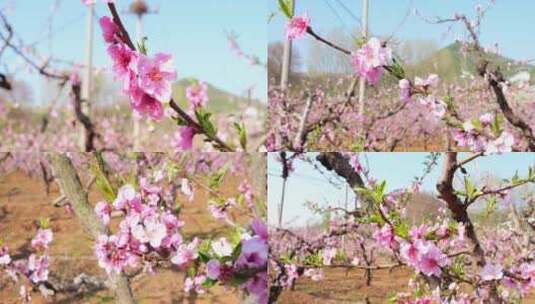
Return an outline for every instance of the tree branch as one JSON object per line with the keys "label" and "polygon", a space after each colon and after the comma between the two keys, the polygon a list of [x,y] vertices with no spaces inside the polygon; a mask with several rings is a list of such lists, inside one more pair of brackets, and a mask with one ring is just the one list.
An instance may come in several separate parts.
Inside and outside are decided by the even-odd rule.
{"label": "tree branch", "polygon": [[[101,235],[110,233],[108,229],[99,219],[93,210],[88,200],[88,196],[81,183],[78,175],[70,159],[64,154],[52,153],[48,153],[47,156],[53,169],[54,175],[62,191],[67,199],[71,202],[74,212],[85,230],[89,232],[89,234],[92,238],[97,239]],[[124,274],[109,274],[108,277],[110,281],[112,288],[115,292],[117,303],[122,304],[135,304],[128,280]]]}
{"label": "tree branch", "polygon": [[[224,152],[232,152],[235,150],[227,144],[216,135],[212,135],[205,131],[203,127],[199,124],[176,103],[172,97],[169,103],[170,107],[178,114],[181,119],[188,123],[188,125],[194,129],[197,134],[202,134],[206,136],[211,142],[215,143],[214,147]],[[136,49],[126,29],[123,24],[119,15],[117,11],[114,3],[108,3],[108,7],[113,17],[114,23],[118,26],[120,31],[120,35],[124,43],[126,43],[130,49],[135,51]]]}

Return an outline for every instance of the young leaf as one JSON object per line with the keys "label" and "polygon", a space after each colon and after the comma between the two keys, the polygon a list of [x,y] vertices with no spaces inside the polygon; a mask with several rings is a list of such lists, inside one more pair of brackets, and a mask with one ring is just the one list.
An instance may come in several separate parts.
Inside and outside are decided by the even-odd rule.
{"label": "young leaf", "polygon": [[490,127],[492,132],[496,137],[500,136],[501,132],[501,125],[502,119],[500,115],[495,115],[494,119]]}
{"label": "young leaf", "polygon": [[218,281],[213,279],[207,278],[206,278],[202,284],[201,283],[202,287],[207,288],[213,287],[217,282]]}
{"label": "young leaf", "polygon": [[215,189],[219,188],[223,181],[226,174],[228,170],[228,167],[226,166],[224,167],[219,169],[216,173],[212,174],[209,178],[209,185],[210,189]]}
{"label": "young leaf", "polygon": [[244,123],[243,125],[242,123],[241,125],[235,122],[233,124],[237,131],[239,136],[240,146],[245,150],[246,150],[247,142],[247,134]]}
{"label": "young leaf", "polygon": [[466,195],[467,196],[470,201],[482,192],[478,189],[476,187],[471,180],[467,177],[464,178]]}
{"label": "young leaf", "polygon": [[488,199],[486,209],[486,214],[487,216],[494,212],[496,209],[497,204],[497,200],[495,196],[493,196]]}
{"label": "young leaf", "polygon": [[217,132],[217,130],[213,123],[212,123],[210,119],[212,115],[212,114],[203,109],[198,109],[195,113],[197,119],[199,124],[204,131],[205,135],[209,137],[215,137]]}
{"label": "young leaf", "polygon": [[294,1],[292,0],[278,0],[280,10],[281,10],[286,17],[290,19],[293,18],[293,13]]}
{"label": "young leaf", "polygon": [[137,42],[137,47],[140,53],[146,55],[147,55],[148,51],[147,50],[146,41],[148,40],[147,37],[143,37],[141,41],[139,42]]}
{"label": "young leaf", "polygon": [[39,223],[39,227],[43,229],[45,229],[49,228],[50,222],[50,218],[40,218]]}

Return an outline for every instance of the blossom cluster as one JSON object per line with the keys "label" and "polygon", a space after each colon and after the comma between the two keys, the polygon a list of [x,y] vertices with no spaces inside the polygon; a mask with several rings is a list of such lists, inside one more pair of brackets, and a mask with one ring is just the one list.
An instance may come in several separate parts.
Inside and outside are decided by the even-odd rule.
{"label": "blossom cluster", "polygon": [[[414,85],[419,88],[425,92],[425,96],[419,97],[419,103],[428,109],[429,109],[433,116],[440,119],[446,114],[447,107],[446,103],[438,98],[433,94],[429,94],[429,89],[437,88],[440,82],[440,77],[435,74],[430,74],[425,80],[419,77],[415,77]],[[409,80],[405,79],[399,80],[400,96],[401,101],[405,102],[409,102],[412,100],[413,90],[413,84]]]}
{"label": "blossom cluster", "polygon": [[[359,267],[364,260],[367,267],[376,261],[370,260],[370,256],[381,256],[381,261],[389,256],[393,263],[391,268],[403,265],[413,268],[414,272],[421,275],[409,282],[409,292],[400,292],[393,299],[395,303],[473,303],[476,298],[490,299],[493,284],[499,284],[499,297],[509,303],[526,296],[534,286],[535,268],[532,251],[528,249],[503,249],[504,244],[508,244],[523,237],[506,229],[497,229],[510,232],[497,237],[495,232],[487,232],[490,236],[482,238],[487,257],[486,264],[471,271],[467,265],[470,255],[472,245],[467,234],[465,224],[453,220],[446,210],[442,207],[432,223],[426,221],[418,225],[408,223],[406,216],[406,203],[410,202],[408,196],[412,190],[397,190],[378,198],[377,214],[372,214],[360,220],[350,217],[342,219],[331,220],[329,230],[316,238],[311,237],[312,232],[296,230],[289,238],[277,236],[271,246],[274,257],[271,263],[277,282],[274,284],[286,289],[293,287],[297,279],[303,276],[309,277],[313,280],[322,280],[321,267],[336,264]],[[463,282],[472,285],[476,291],[472,296],[461,286]],[[353,241],[348,245],[340,246],[339,235],[344,235]],[[424,278],[432,278],[443,285],[438,288]],[[361,222],[350,229],[348,223]],[[361,235],[371,235],[371,239],[364,240]],[[372,186],[382,184],[375,181]],[[278,261],[277,256],[285,257]],[[358,258],[361,254],[366,258]]]}
{"label": "blossom cluster", "polygon": [[[189,241],[185,240],[179,230],[184,224],[167,205],[163,198],[165,194],[163,187],[153,184],[146,178],[140,178],[138,190],[131,184],[123,185],[118,191],[117,196],[112,203],[101,201],[96,204],[95,212],[100,220],[108,227],[114,216],[121,216],[117,232],[109,235],[101,235],[95,243],[94,249],[99,265],[109,273],[122,273],[128,268],[134,269],[143,267],[144,271],[153,271],[159,262],[165,261],[189,273],[184,282],[184,291],[202,294],[210,287],[216,284],[232,287],[238,287],[253,299],[255,303],[267,303],[267,283],[268,235],[265,223],[259,219],[253,219],[250,232],[240,228],[238,237],[229,238],[223,237],[212,240],[202,240],[196,237]],[[240,192],[245,200],[254,198],[251,186],[244,181],[240,187]],[[180,188],[185,196],[193,197],[192,189],[187,180],[181,179]],[[221,219],[226,219],[226,211],[214,206],[221,214]],[[235,205],[235,199],[231,199]]]}
{"label": "blossom cluster", "polygon": [[[453,128],[453,139],[460,148],[469,148],[474,152],[485,152],[488,154],[496,153],[511,152],[515,144],[515,140],[514,136],[500,127],[500,120],[494,113],[485,113],[478,118],[464,122],[460,128]],[[429,109],[433,116],[439,119],[444,119],[448,110],[448,105],[433,94],[429,90],[433,88],[437,88],[440,81],[439,75],[431,74],[425,80],[416,76],[414,85],[407,79],[399,80],[400,96],[401,101],[406,102],[412,101],[414,91],[416,87],[422,91],[424,96],[419,97],[419,103]]]}
{"label": "blossom cluster", "polygon": [[[252,233],[242,232],[238,241],[233,242],[224,237],[200,244],[198,238],[189,245],[183,246],[178,254],[171,259],[172,263],[182,267],[193,266],[194,275],[186,277],[184,289],[187,292],[205,293],[205,289],[218,283],[227,287],[237,286],[249,296],[254,303],[267,303],[268,299],[267,282],[268,238],[266,224],[261,219],[254,219],[251,225]],[[204,265],[201,270],[200,265]]]}
{"label": "blossom cluster", "polygon": [[151,57],[146,54],[145,51],[138,51],[130,48],[126,42],[125,38],[119,27],[113,20],[106,16],[100,18],[100,23],[103,33],[104,39],[108,44],[108,53],[113,61],[113,70],[115,77],[123,82],[123,91],[130,99],[130,103],[133,109],[138,113],[142,115],[148,114],[152,119],[157,120],[161,119],[164,113],[163,104],[167,102],[171,99],[172,91],[172,83],[176,78],[176,73],[173,67],[172,55],[165,53],[158,53]]}
{"label": "blossom cluster", "polygon": [[486,152],[487,154],[498,153],[511,152],[515,143],[515,139],[513,135],[507,131],[499,129],[499,120],[493,113],[485,113],[478,118],[471,121],[467,121],[463,123],[462,128],[454,129],[453,132],[453,138],[459,147],[466,147],[475,152]]}
{"label": "blossom cluster", "polygon": [[352,54],[352,63],[355,73],[366,79],[367,82],[371,85],[377,84],[384,72],[384,66],[390,65],[392,61],[392,50],[382,44],[382,42],[377,38],[373,37],[361,48]]}
{"label": "blossom cluster", "polygon": [[49,273],[50,259],[48,251],[49,249],[49,245],[53,239],[53,233],[51,229],[45,228],[40,228],[31,242],[31,247],[33,251],[27,259],[19,259],[15,260],[10,254],[7,246],[0,247],[0,268],[3,268],[7,275],[16,283],[20,285],[19,294],[23,303],[29,303],[31,300],[31,295],[25,284],[21,279],[24,278],[28,279],[30,284],[37,285],[48,280]]}
{"label": "blossom cluster", "polygon": [[[189,85],[186,89],[186,97],[189,102],[190,106],[190,112],[194,112],[204,107],[208,104],[209,99],[208,94],[208,87],[206,83],[200,82],[201,83]],[[186,125],[179,128],[174,135],[173,140],[173,146],[176,151],[181,151],[188,150],[192,149],[193,145],[193,139],[196,133],[194,128]]]}
{"label": "blossom cluster", "polygon": [[141,179],[139,192],[130,184],[125,185],[119,189],[117,197],[112,204],[104,201],[97,203],[95,207],[95,212],[104,224],[109,225],[112,213],[117,212],[125,217],[120,221],[118,231],[114,234],[109,235],[101,234],[95,244],[95,252],[99,265],[109,273],[121,273],[128,267],[137,267],[141,265],[150,270],[153,266],[147,257],[151,255],[162,257],[183,255],[184,247],[183,240],[180,230],[184,223],[171,211],[163,206],[161,194],[163,188],[151,185],[145,179]]}

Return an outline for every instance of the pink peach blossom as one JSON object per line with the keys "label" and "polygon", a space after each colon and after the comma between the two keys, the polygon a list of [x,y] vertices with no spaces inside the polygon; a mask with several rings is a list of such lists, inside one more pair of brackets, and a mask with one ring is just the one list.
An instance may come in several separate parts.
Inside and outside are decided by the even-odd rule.
{"label": "pink peach blossom", "polygon": [[172,55],[165,53],[157,53],[153,58],[141,54],[137,59],[136,71],[138,76],[139,88],[148,95],[163,103],[167,102],[171,99],[172,91],[171,81],[176,80],[176,72],[174,71],[173,64]]}
{"label": "pink peach blossom", "polygon": [[193,109],[206,106],[208,102],[208,90],[207,85],[203,82],[201,82],[201,83],[193,85],[188,86],[186,89],[186,96],[188,100],[191,104]]}
{"label": "pink peach blossom", "polygon": [[105,17],[100,18],[99,22],[103,33],[104,40],[108,43],[115,43],[119,41],[118,32],[119,34],[119,28],[112,20],[112,19],[107,16],[103,16]]}
{"label": "pink peach blossom", "polygon": [[301,38],[304,36],[308,28],[310,23],[310,19],[306,13],[301,16],[296,16],[289,20],[286,26],[286,35],[287,39],[291,40]]}
{"label": "pink peach blossom", "polygon": [[187,126],[183,126],[175,133],[173,143],[174,148],[178,151],[191,150],[193,146],[193,139],[195,135],[195,129],[191,127]]}

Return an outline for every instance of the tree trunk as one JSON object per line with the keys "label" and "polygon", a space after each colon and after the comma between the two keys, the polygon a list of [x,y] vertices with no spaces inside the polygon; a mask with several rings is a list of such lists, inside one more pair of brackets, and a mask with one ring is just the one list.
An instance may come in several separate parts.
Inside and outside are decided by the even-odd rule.
{"label": "tree trunk", "polygon": [[[108,234],[109,230],[98,218],[88,201],[88,197],[81,183],[78,175],[70,159],[65,154],[53,153],[48,153],[47,156],[50,162],[56,179],[60,187],[62,192],[71,203],[72,207],[82,226],[89,234],[93,239],[97,239],[99,235]],[[135,303],[131,289],[127,277],[122,274],[108,274],[110,286],[115,293],[117,303],[122,304],[131,304]]]}

